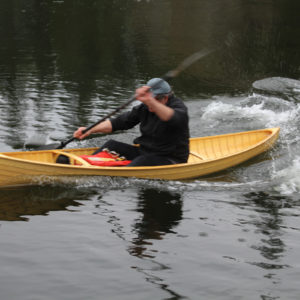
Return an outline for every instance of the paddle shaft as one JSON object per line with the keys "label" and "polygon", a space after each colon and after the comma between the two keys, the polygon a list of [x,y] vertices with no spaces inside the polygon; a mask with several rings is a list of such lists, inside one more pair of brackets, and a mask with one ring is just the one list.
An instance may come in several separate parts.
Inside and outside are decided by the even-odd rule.
{"label": "paddle shaft", "polygon": [[[113,111],[98,121],[93,124],[90,125],[90,126],[83,130],[82,131],[83,134],[87,132],[102,122],[108,119],[126,107],[131,103],[136,100],[136,98],[134,94],[129,100],[118,107]],[[65,147],[68,144],[76,139],[77,138],[73,137],[68,140],[64,142],[61,142],[60,146],[56,149],[61,149]],[[160,80],[156,82],[155,83],[152,87],[154,87],[160,83],[161,81],[170,79],[172,77],[168,77],[166,73]]]}
{"label": "paddle shaft", "polygon": [[[205,49],[203,50],[195,53],[183,60],[175,69],[171,70],[161,77],[161,81],[157,81],[152,87],[154,87],[163,80],[167,81],[175,77],[181,72],[188,67],[200,59],[206,56],[211,53],[215,49]],[[91,125],[82,131],[83,135],[85,133],[107,119],[108,119],[126,107],[131,103],[136,100],[135,95],[133,95],[129,100],[118,107],[113,111],[95,123]],[[73,137],[69,139],[69,140],[61,142],[61,144],[55,149],[62,149],[68,144],[76,139],[77,138]]]}
{"label": "paddle shaft", "polygon": [[[114,115],[127,106],[135,100],[135,96],[132,96],[127,102],[118,107],[113,111],[98,121],[88,127],[82,131],[83,135],[85,133],[107,119],[108,119]],[[59,147],[57,147],[57,149],[61,149],[65,147],[68,144],[76,139],[77,138],[73,137],[68,140],[63,142],[62,141]]]}

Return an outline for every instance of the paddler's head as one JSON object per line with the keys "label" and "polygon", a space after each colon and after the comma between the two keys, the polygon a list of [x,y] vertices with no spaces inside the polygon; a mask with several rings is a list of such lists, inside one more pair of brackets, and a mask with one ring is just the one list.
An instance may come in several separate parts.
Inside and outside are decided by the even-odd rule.
{"label": "paddler's head", "polygon": [[171,94],[172,94],[172,90],[169,84],[164,80],[160,78],[152,78],[152,79],[148,81],[146,85],[151,87],[150,92],[153,94],[154,98],[160,101],[167,102],[168,99]]}

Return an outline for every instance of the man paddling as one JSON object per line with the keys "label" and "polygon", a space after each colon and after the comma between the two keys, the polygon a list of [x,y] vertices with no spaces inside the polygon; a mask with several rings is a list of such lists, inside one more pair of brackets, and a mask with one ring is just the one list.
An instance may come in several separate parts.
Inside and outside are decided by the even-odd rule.
{"label": "man paddling", "polygon": [[187,108],[179,98],[175,97],[169,84],[165,81],[159,78],[152,78],[146,85],[141,87],[136,90],[135,97],[142,103],[136,106],[130,111],[124,113],[115,118],[108,119],[102,122],[84,134],[83,131],[86,127],[80,127],[74,133],[74,137],[78,139],[83,139],[93,133],[109,133],[120,130],[127,130],[139,124],[141,135],[133,140],[134,144],[138,144],[139,146],[132,145],[112,140],[107,141],[95,154],[106,149],[116,152],[132,162],[127,166],[147,166],[164,165],[187,162],[189,151],[189,136],[188,115]]}

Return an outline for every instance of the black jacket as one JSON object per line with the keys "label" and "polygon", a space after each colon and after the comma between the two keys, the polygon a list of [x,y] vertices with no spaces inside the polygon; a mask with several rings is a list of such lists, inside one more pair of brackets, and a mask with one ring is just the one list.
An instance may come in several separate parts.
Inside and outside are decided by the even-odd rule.
{"label": "black jacket", "polygon": [[131,111],[126,112],[115,118],[110,120],[112,124],[113,131],[120,130],[124,130],[132,128],[139,123],[140,127],[141,136],[135,139],[134,138],[134,143],[140,145],[142,152],[155,154],[169,157],[177,162],[186,162],[189,154],[189,134],[188,115],[187,108],[182,101],[174,96],[170,96],[168,100],[167,105],[175,111],[170,120],[166,121],[160,120],[157,115],[149,111],[145,104],[136,105]]}

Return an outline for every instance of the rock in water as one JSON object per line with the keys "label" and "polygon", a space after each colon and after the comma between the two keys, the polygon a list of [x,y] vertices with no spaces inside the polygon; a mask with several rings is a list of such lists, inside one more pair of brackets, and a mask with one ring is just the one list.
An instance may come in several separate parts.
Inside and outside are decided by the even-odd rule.
{"label": "rock in water", "polygon": [[300,80],[290,79],[291,78],[277,77],[269,77],[271,78],[266,78],[261,80],[255,81],[252,85],[254,89],[254,91],[259,92],[261,92],[267,94],[280,96],[285,98],[290,99],[300,100]]}

